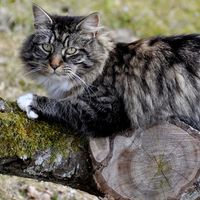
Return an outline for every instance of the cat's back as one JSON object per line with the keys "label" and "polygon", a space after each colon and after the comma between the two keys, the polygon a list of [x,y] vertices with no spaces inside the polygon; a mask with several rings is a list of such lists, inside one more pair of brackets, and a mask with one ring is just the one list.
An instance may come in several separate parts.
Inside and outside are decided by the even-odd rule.
{"label": "cat's back", "polygon": [[188,35],[184,35],[167,36],[161,36],[153,37],[145,39],[138,40],[128,44],[122,43],[117,44],[117,58],[123,65],[122,70],[138,79],[145,78],[147,74],[151,72],[151,74],[157,73],[158,76],[164,75],[166,71],[169,72],[178,69],[176,68],[181,68],[185,72],[190,74],[188,75],[194,75],[200,77],[200,34],[192,34]]}
{"label": "cat's back", "polygon": [[124,99],[127,111],[131,119],[133,124],[144,124],[156,116],[178,116],[182,115],[191,117],[199,120],[200,112],[199,106],[200,92],[200,35],[196,34],[191,35],[183,35],[164,37],[162,36],[139,40],[129,44],[121,44],[120,48],[124,63],[123,68],[125,69],[126,79],[124,82]]}
{"label": "cat's back", "polygon": [[173,76],[172,72],[174,73],[178,72],[183,75],[184,74],[188,76],[195,76],[195,78],[200,78],[200,34],[191,34],[189,35],[180,35],[164,37],[165,36],[159,36],[146,39],[142,39],[128,44],[120,44],[121,54],[123,55],[124,69],[126,69],[127,74],[131,75],[138,79],[144,79],[151,76],[151,79],[153,75],[159,79],[160,78],[166,75],[170,78],[170,76]]}
{"label": "cat's back", "polygon": [[174,54],[174,56],[179,56],[192,53],[199,53],[200,51],[200,34],[191,34],[189,35],[185,35],[165,36],[158,36],[145,39],[143,39],[130,43],[126,45],[130,53],[133,53],[133,55],[142,56],[143,54],[146,59],[149,55],[149,58],[157,56],[162,53],[165,53]]}
{"label": "cat's back", "polygon": [[189,34],[187,35],[180,35],[164,36],[160,36],[152,37],[148,39],[145,40],[143,40],[148,42],[149,47],[152,47],[156,45],[166,45],[170,47],[172,49],[179,49],[187,46],[188,44],[191,48],[191,46],[196,47],[200,46],[200,34]]}

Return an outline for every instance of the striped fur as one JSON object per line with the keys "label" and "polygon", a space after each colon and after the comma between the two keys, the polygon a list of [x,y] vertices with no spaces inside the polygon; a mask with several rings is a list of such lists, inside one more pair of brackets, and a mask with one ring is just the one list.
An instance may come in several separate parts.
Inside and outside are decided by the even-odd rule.
{"label": "striped fur", "polygon": [[[43,15],[41,24],[37,27],[36,32],[29,37],[24,44],[21,53],[21,57],[25,65],[26,70],[37,80],[44,85],[49,92],[51,97],[43,97],[36,95],[32,103],[31,107],[39,116],[48,120],[57,121],[62,123],[67,127],[81,134],[100,137],[110,135],[114,133],[131,127],[135,128],[148,126],[170,117],[177,117],[200,130],[199,119],[200,121],[200,97],[199,93],[200,81],[200,35],[196,34],[165,37],[154,37],[147,39],[143,39],[129,44],[112,42],[111,38],[99,26],[98,15],[93,15],[89,22],[90,27],[89,31],[81,29],[85,25],[79,25],[88,17],[73,17],[69,16],[65,17],[48,15],[47,24]],[[53,73],[49,65],[50,59],[53,54],[58,54],[65,58],[62,60],[63,64],[58,69],[57,75]],[[81,50],[78,54],[66,58],[62,53],[66,46],[75,47]],[[49,42],[54,46],[54,51],[47,55],[37,47],[40,45]],[[80,62],[75,63],[79,56],[81,57]],[[36,23],[41,23],[38,18]],[[40,18],[42,10],[40,10],[39,14]],[[33,10],[41,9],[38,7]],[[52,24],[48,23],[52,20]]]}

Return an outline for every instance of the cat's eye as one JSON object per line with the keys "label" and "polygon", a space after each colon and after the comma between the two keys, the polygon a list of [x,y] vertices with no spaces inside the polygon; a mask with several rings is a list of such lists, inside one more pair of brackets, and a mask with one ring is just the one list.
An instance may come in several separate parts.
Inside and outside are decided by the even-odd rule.
{"label": "cat's eye", "polygon": [[51,44],[45,43],[46,44],[42,44],[43,51],[44,50],[47,52],[51,52],[53,48]]}
{"label": "cat's eye", "polygon": [[77,49],[73,47],[69,47],[65,52],[66,54],[71,55],[76,54],[78,50]]}

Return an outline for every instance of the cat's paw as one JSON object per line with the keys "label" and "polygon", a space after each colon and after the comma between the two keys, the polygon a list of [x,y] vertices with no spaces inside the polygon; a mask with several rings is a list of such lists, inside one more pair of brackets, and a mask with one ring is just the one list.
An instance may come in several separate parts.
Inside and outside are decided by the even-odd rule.
{"label": "cat's paw", "polygon": [[31,111],[31,106],[33,102],[34,98],[34,95],[30,93],[27,94],[22,96],[21,96],[17,99],[17,103],[20,109],[26,112],[26,113],[28,117],[28,118],[32,119],[36,119],[38,118],[38,114],[36,113],[32,110]]}

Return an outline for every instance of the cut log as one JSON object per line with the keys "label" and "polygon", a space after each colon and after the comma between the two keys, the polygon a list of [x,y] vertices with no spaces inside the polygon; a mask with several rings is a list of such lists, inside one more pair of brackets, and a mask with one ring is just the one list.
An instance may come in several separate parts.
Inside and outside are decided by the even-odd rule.
{"label": "cut log", "polygon": [[90,146],[92,154],[93,163],[95,170],[95,180],[100,190],[105,194],[111,195],[114,199],[133,200],[151,200],[184,199],[192,200],[200,197],[199,186],[200,182],[200,136],[199,132],[180,122],[176,121],[170,123],[168,122],[151,127],[145,130],[129,131],[129,136],[124,136],[128,134],[124,134],[118,135],[113,138],[95,139],[90,139]]}

